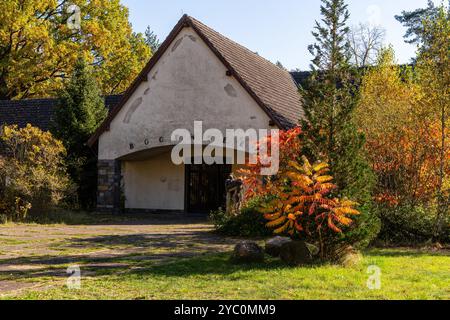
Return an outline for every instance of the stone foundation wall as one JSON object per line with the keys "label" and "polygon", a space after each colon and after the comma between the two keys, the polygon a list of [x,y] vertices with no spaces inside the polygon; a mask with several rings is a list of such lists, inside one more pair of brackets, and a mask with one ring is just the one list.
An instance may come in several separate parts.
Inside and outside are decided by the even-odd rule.
{"label": "stone foundation wall", "polygon": [[119,213],[121,210],[121,164],[119,160],[98,160],[97,168],[98,170],[98,177],[97,200],[97,210],[103,212]]}

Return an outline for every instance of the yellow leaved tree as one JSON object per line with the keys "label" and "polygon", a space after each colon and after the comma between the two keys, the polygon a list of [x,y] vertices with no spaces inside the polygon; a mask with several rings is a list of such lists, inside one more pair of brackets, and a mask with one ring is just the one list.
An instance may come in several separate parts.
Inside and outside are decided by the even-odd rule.
{"label": "yellow leaved tree", "polygon": [[51,96],[62,87],[62,81],[69,76],[78,58],[83,58],[94,66],[97,79],[104,94],[118,93],[124,91],[134,79],[151,55],[151,50],[146,44],[143,35],[134,33],[128,20],[128,9],[120,4],[120,0],[44,0],[1,0],[0,5],[1,18],[0,27],[0,99],[17,99],[30,97]]}
{"label": "yellow leaved tree", "polygon": [[0,142],[4,156],[0,156],[0,221],[11,220],[22,220],[26,217],[30,209],[34,214],[44,215],[55,206],[73,189],[68,177],[63,160],[66,151],[61,141],[57,140],[48,132],[44,132],[37,128],[30,125],[19,129],[16,125],[11,126],[4,126],[0,134]]}

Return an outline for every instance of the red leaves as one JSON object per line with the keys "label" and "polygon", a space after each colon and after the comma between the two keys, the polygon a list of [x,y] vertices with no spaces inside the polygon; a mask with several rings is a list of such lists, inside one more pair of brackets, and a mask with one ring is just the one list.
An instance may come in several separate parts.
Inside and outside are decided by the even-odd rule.
{"label": "red leaves", "polygon": [[268,221],[267,227],[275,229],[275,233],[279,234],[283,233],[291,236],[305,233],[309,235],[319,228],[323,234],[327,226],[331,232],[342,232],[342,226],[348,226],[352,220],[346,216],[357,213],[352,207],[355,203],[331,198],[330,193],[336,189],[336,185],[332,183],[333,177],[328,174],[329,168],[328,163],[320,162],[312,164],[304,157],[300,157],[301,147],[299,136],[301,132],[300,128],[295,128],[291,130],[280,132],[280,169],[277,176],[266,178],[260,176],[260,164],[247,166],[239,172],[244,183],[246,191],[245,195],[247,200],[255,196],[269,196],[276,199],[260,208],[260,211]]}

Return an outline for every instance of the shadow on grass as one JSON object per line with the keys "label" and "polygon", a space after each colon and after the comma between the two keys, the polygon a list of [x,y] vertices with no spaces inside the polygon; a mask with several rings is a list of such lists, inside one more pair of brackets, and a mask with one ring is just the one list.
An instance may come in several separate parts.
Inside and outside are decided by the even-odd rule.
{"label": "shadow on grass", "polygon": [[52,224],[79,225],[164,225],[169,224],[174,225],[203,223],[208,222],[208,216],[203,214],[190,214],[168,213],[157,213],[115,214],[117,215],[92,212],[62,211],[56,211],[40,216],[33,216],[24,221],[26,223],[45,224],[43,225]]}
{"label": "shadow on grass", "polygon": [[[268,257],[264,263],[242,264],[235,264],[230,261],[230,257],[231,253],[206,254],[201,256],[192,252],[187,252],[184,257],[179,257],[175,260],[165,260],[171,255],[163,254],[158,254],[151,257],[147,257],[142,260],[140,256],[132,255],[124,255],[112,257],[81,257],[77,256],[55,257],[50,256],[28,259],[3,261],[6,263],[18,263],[26,265],[46,265],[38,269],[0,271],[0,279],[16,280],[23,279],[31,280],[48,277],[63,278],[67,278],[66,266],[75,264],[80,266],[82,274],[92,276],[116,275],[120,274],[120,277],[146,276],[169,277],[180,277],[210,275],[224,276],[244,271],[258,270],[259,271],[267,271],[292,268],[279,260]],[[315,266],[304,266],[304,268],[311,268]],[[160,262],[159,259],[165,259]]]}
{"label": "shadow on grass", "polygon": [[426,256],[431,256],[435,257],[439,256],[442,257],[446,256],[450,256],[450,250],[433,250],[429,248],[394,248],[396,249],[390,248],[373,248],[366,251],[365,250],[364,255],[369,257],[373,256],[394,257],[418,257],[418,258]]}
{"label": "shadow on grass", "polygon": [[[60,242],[51,244],[50,248],[54,250],[60,250],[61,254],[9,258],[0,260],[0,279],[7,277],[16,278],[36,278],[48,276],[66,277],[65,270],[66,265],[80,265],[84,271],[93,271],[107,273],[111,271],[121,271],[125,272],[141,268],[147,268],[156,264],[165,263],[170,260],[192,258],[204,254],[223,252],[225,250],[229,250],[229,246],[235,242],[235,240],[214,235],[209,230],[198,229],[197,227],[190,229],[187,225],[182,231],[173,234],[157,232],[119,235],[102,235],[84,238],[73,238],[64,240]],[[75,255],[75,249],[87,250]]]}
{"label": "shadow on grass", "polygon": [[[67,256],[47,256],[24,258],[7,259],[0,262],[0,280],[9,276],[10,280],[39,278],[48,276],[55,277],[67,277],[66,270],[66,265],[79,264],[83,273],[92,273],[96,275],[110,275],[119,274],[123,276],[185,277],[190,276],[213,275],[222,276],[251,270],[269,271],[293,268],[280,260],[266,256],[266,261],[262,263],[246,264],[235,264],[230,261],[231,252],[217,253],[204,253],[200,255],[198,250],[184,250],[183,252],[173,253],[155,252],[148,255],[142,254],[126,254],[96,257],[92,256],[73,255]],[[416,249],[373,249],[364,253],[366,257],[378,256],[389,257],[409,257],[420,258],[426,256],[450,256],[449,252],[438,252],[420,251]],[[43,269],[15,270],[1,270],[3,265],[43,266]],[[323,263],[301,266],[310,269],[325,265]]]}
{"label": "shadow on grass", "polygon": [[[230,261],[230,257],[231,253],[223,253],[219,254],[209,255],[183,260],[185,261],[176,261],[150,267],[132,272],[138,275],[149,275],[169,277],[182,277],[208,275],[215,275],[220,276],[233,274],[248,271],[271,271],[279,269],[288,269],[292,268],[284,263],[279,259],[268,257],[267,256],[265,262],[260,263],[240,264],[235,264]],[[315,266],[303,266],[303,268],[312,268]]]}
{"label": "shadow on grass", "polygon": [[226,245],[232,243],[233,239],[218,236],[207,228],[203,228],[192,230],[185,226],[184,232],[178,232],[173,234],[153,232],[151,233],[127,234],[123,235],[104,235],[85,238],[75,238],[62,243],[60,246],[63,248],[101,248],[105,247],[116,248],[131,248],[174,249],[185,250],[183,248],[208,246],[209,247]]}

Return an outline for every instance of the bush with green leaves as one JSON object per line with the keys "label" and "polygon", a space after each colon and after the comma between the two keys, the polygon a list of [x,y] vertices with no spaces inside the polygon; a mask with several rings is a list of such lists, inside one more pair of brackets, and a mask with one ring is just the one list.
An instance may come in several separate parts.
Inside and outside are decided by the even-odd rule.
{"label": "bush with green leaves", "polygon": [[[414,205],[388,206],[378,205],[376,209],[379,216],[382,222],[382,227],[378,239],[385,244],[394,244],[411,245],[436,240],[434,237],[434,232],[437,216],[437,205],[422,206]],[[446,220],[444,224],[446,228],[444,235],[438,240],[448,243],[450,242],[450,216],[446,216]]]}
{"label": "bush with green leaves", "polygon": [[261,214],[257,210],[260,200],[258,199],[254,199],[245,204],[238,214],[229,214],[221,209],[210,212],[210,219],[213,223],[217,232],[229,236],[252,237],[263,237],[272,235],[272,231],[265,226],[267,222]]}

